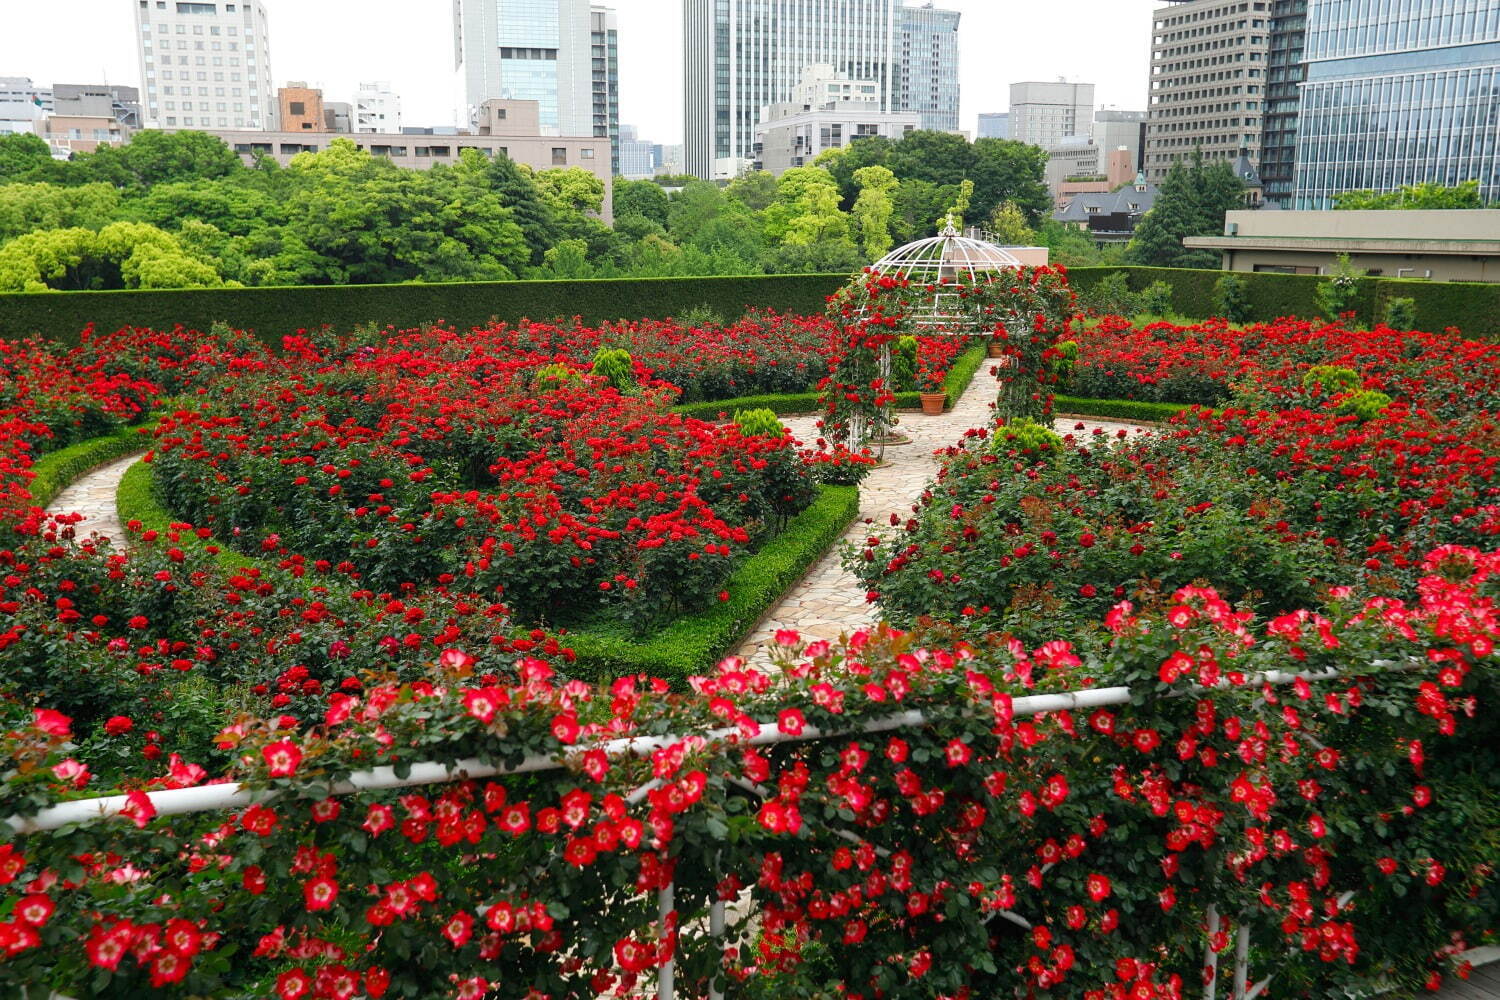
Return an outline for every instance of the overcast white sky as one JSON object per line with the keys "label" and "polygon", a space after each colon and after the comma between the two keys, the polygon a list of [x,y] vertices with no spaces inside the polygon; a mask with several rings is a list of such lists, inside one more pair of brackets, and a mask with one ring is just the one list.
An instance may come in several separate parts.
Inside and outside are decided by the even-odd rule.
{"label": "overcast white sky", "polygon": [[[1098,102],[1134,111],[1145,108],[1153,0],[949,0],[937,5],[961,11],[962,128],[973,130],[978,112],[1006,110],[1011,81],[1066,79],[1097,83]],[[273,76],[277,85],[301,79],[323,88],[326,100],[349,100],[361,80],[390,80],[402,97],[404,125],[451,124],[451,0],[266,0],[270,14]],[[110,81],[139,86],[139,74],[134,47],[133,0],[0,0],[0,76],[29,76],[38,84]],[[620,20],[621,121],[639,126],[642,138],[671,143],[682,141],[681,0],[613,0]]]}

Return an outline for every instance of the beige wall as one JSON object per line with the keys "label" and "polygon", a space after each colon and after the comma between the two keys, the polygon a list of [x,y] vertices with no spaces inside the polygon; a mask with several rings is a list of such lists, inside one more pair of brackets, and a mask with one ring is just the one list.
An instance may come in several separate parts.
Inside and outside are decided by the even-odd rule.
{"label": "beige wall", "polygon": [[[1428,278],[1437,281],[1500,282],[1500,254],[1488,255],[1387,254],[1354,252],[1350,254],[1351,262],[1357,267],[1373,275],[1385,278]],[[1225,270],[1248,272],[1269,268],[1294,267],[1301,273],[1326,274],[1336,262],[1336,254],[1325,251],[1250,250],[1224,251],[1222,264]]]}
{"label": "beige wall", "polygon": [[39,136],[48,142],[54,152],[92,152],[101,145],[120,144],[126,140],[127,131],[112,118],[85,116],[66,116],[52,115],[39,124]]}
{"label": "beige wall", "polygon": [[1226,235],[1235,227],[1239,237],[1398,239],[1485,240],[1500,243],[1500,210],[1372,210],[1368,211],[1234,211],[1226,213]]}

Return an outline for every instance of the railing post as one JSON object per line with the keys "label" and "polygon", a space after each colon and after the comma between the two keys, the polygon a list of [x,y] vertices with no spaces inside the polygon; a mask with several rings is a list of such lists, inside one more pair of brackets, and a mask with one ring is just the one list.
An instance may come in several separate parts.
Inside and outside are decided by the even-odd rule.
{"label": "railing post", "polygon": [[1248,981],[1248,954],[1250,938],[1250,931],[1248,922],[1242,922],[1236,931],[1236,943],[1232,1000],[1245,1000]]}
{"label": "railing post", "polygon": [[[675,1000],[675,948],[659,966],[657,1000]],[[675,906],[674,897],[674,884],[670,882],[659,890],[659,918],[663,938]]]}
{"label": "railing post", "polygon": [[717,897],[710,907],[709,920],[710,937],[717,950],[715,967],[710,976],[708,1000],[723,1000],[724,996],[723,990],[719,986],[723,963],[723,940],[726,928],[726,903]]}
{"label": "railing post", "polygon": [[1206,949],[1203,998],[1207,1000],[1215,1000],[1217,988],[1218,954],[1214,947],[1214,937],[1218,934],[1220,926],[1220,917],[1216,905],[1210,904],[1206,909],[1208,942]]}

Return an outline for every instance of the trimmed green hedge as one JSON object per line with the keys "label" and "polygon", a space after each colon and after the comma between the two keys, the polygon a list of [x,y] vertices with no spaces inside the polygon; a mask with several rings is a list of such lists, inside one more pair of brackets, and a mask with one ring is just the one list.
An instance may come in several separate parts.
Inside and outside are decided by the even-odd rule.
{"label": "trimmed green hedge", "polygon": [[440,319],[463,327],[484,324],[492,318],[507,321],[579,316],[588,323],[619,319],[662,318],[704,306],[729,319],[754,306],[799,313],[822,312],[826,299],[849,279],[844,275],[765,276],[531,281],[374,285],[270,287],[265,288],[18,293],[0,294],[0,337],[18,338],[36,335],[71,345],[88,323],[109,331],[130,325],[170,330],[176,325],[205,331],[216,321],[256,332],[269,346],[279,347],[281,336],[328,325],[345,330],[368,322],[405,328]]}
{"label": "trimmed green hedge", "polygon": [[642,673],[678,681],[708,671],[736,647],[761,619],[849,527],[859,514],[858,488],[824,486],[813,504],[790,522],[785,530],[744,562],[734,574],[727,588],[731,599],[694,616],[679,618],[659,630],[646,642],[626,636],[573,632],[559,638],[560,644],[574,649],[577,659],[571,671],[578,677],[593,679]]}
{"label": "trimmed green hedge", "polygon": [[[717,420],[721,414],[732,416],[735,411],[762,408],[770,409],[778,415],[794,415],[818,412],[822,406],[820,394],[815,392],[792,394],[746,396],[726,400],[704,401],[676,406],[675,410],[683,415],[705,420]],[[957,357],[944,380],[944,391],[948,397],[945,407],[951,409],[966,390],[987,357],[983,346],[973,346]],[[899,410],[915,410],[920,408],[920,395],[917,391],[896,393],[894,407]]]}
{"label": "trimmed green hedge", "polygon": [[1377,282],[1374,320],[1384,320],[1386,303],[1392,298],[1412,298],[1416,304],[1417,326],[1424,331],[1439,332],[1452,326],[1473,338],[1500,338],[1500,283],[1468,283],[1436,282],[1413,279],[1384,279]]}
{"label": "trimmed green hedge", "polygon": [[1177,413],[1190,407],[1180,404],[1126,400],[1094,399],[1059,395],[1054,398],[1054,413],[1139,422],[1165,422]]}
{"label": "trimmed green hedge", "polygon": [[[1138,292],[1158,281],[1165,281],[1173,287],[1172,308],[1183,316],[1206,318],[1217,314],[1215,285],[1226,272],[1215,270],[1198,270],[1127,266],[1123,267],[1090,267],[1069,269],[1070,285],[1081,294],[1108,275],[1117,271],[1126,273],[1130,290]],[[1253,320],[1268,322],[1284,316],[1314,317],[1321,315],[1316,302],[1316,288],[1325,280],[1322,276],[1259,272],[1235,274],[1245,280],[1247,296]],[[1356,308],[1362,319],[1372,315],[1379,279],[1363,279]]]}

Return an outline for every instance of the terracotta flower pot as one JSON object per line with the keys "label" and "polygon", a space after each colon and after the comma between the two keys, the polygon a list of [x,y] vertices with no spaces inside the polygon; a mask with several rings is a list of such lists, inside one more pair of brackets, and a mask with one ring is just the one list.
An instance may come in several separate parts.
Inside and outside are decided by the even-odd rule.
{"label": "terracotta flower pot", "polygon": [[939,392],[933,393],[923,392],[919,394],[923,414],[931,416],[940,415],[944,412],[947,400],[946,393]]}
{"label": "terracotta flower pot", "polygon": [[987,343],[987,353],[989,358],[1000,358],[1005,356],[1002,343],[998,339],[991,337]]}

